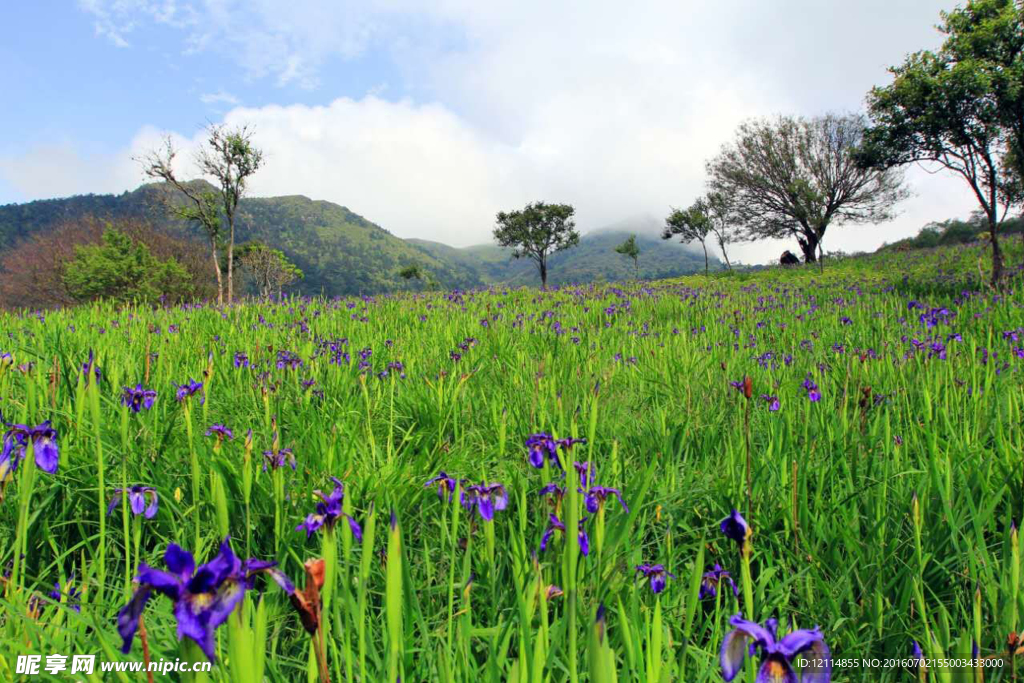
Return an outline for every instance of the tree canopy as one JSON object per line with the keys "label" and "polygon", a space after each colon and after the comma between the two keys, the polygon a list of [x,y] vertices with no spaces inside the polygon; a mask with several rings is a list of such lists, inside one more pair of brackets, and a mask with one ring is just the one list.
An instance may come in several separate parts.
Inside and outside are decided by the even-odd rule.
{"label": "tree canopy", "polygon": [[939,50],[918,52],[908,56],[903,63],[890,69],[894,79],[889,85],[874,88],[867,98],[872,123],[858,157],[863,168],[887,169],[923,162],[959,175],[972,190],[987,221],[992,253],[992,283],[1000,282],[1003,272],[1003,257],[999,242],[999,229],[1009,210],[1021,202],[1020,178],[1024,135],[1024,35],[1021,10],[1008,0],[977,0],[949,13],[943,13],[939,30],[947,37]]}
{"label": "tree canopy", "polygon": [[304,277],[303,271],[290,261],[281,250],[273,248],[260,241],[252,241],[241,246],[235,255],[242,268],[247,271],[260,294],[263,298],[268,299],[275,293],[280,297],[284,287]]}
{"label": "tree canopy", "polygon": [[185,268],[175,259],[157,260],[144,243],[134,241],[124,232],[108,227],[104,232],[100,243],[95,245],[81,245],[75,248],[75,255],[64,267],[63,280],[68,292],[73,299],[80,302],[102,299],[124,302],[154,303],[162,297],[174,300],[186,298],[192,290],[191,278]]}
{"label": "tree canopy", "polygon": [[827,228],[832,224],[880,222],[891,219],[893,205],[907,196],[901,172],[895,168],[864,167],[856,163],[856,153],[861,142],[866,121],[862,116],[828,114],[810,119],[786,116],[747,121],[738,128],[734,142],[727,144],[707,165],[712,191],[730,199],[734,208],[733,215],[747,239],[796,238],[806,262],[815,261]]}
{"label": "tree canopy", "polygon": [[569,204],[549,204],[542,202],[528,204],[521,210],[498,213],[496,219],[497,224],[492,234],[500,246],[512,248],[514,258],[530,258],[536,262],[542,283],[542,287],[546,288],[548,273],[548,257],[552,254],[573,247],[579,243],[580,236],[575,227],[574,217],[575,209]]}
{"label": "tree canopy", "polygon": [[631,234],[627,239],[615,248],[615,252],[633,259],[635,271],[639,277],[639,270],[638,259],[640,252],[639,245],[638,247],[635,234]]}
{"label": "tree canopy", "polygon": [[705,274],[708,275],[709,265],[706,241],[712,230],[712,220],[709,214],[706,202],[702,199],[699,199],[686,209],[674,209],[666,219],[665,226],[662,233],[662,239],[670,239],[676,236],[680,237],[680,242],[687,243],[695,241],[700,243],[703,249],[705,265]]}

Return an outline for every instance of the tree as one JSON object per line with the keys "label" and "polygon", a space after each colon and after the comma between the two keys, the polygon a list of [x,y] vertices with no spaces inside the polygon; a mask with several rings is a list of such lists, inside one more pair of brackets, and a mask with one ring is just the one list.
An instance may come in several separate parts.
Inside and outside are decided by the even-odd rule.
{"label": "tree", "polygon": [[198,224],[205,232],[209,241],[218,284],[218,303],[223,304],[224,298],[220,262],[218,254],[218,240],[227,234],[227,301],[229,306],[233,301],[233,272],[235,228],[239,204],[247,189],[248,180],[263,164],[263,153],[252,144],[252,132],[248,125],[230,129],[223,125],[212,125],[207,128],[207,144],[194,155],[194,162],[201,175],[212,178],[217,191],[211,191],[197,185],[180,181],[172,167],[176,154],[170,137],[166,138],[163,149],[152,151],[140,158],[147,176],[165,181],[187,198],[185,204],[172,205],[172,212],[178,217]]}
{"label": "tree", "polygon": [[146,245],[132,240],[126,233],[109,227],[104,231],[100,245],[76,246],[74,258],[67,263],[63,271],[63,279],[70,297],[78,302],[105,299],[121,302],[155,303],[162,295],[177,300],[187,295],[190,284],[188,272],[173,258],[162,261],[155,258]]}
{"label": "tree", "polygon": [[705,275],[708,275],[709,265],[706,241],[712,229],[712,221],[708,213],[708,208],[704,199],[698,199],[686,210],[674,209],[666,219],[666,224],[661,235],[663,239],[667,240],[679,235],[681,243],[699,242],[703,249],[705,261]]}
{"label": "tree", "polygon": [[541,278],[542,288],[547,289],[547,262],[549,255],[576,246],[579,242],[579,234],[576,230],[573,218],[575,211],[570,204],[547,204],[542,201],[526,205],[524,209],[508,212],[499,212],[496,217],[497,225],[492,233],[500,246],[513,248],[513,257],[517,259],[525,257],[535,261]]}
{"label": "tree", "polygon": [[634,265],[637,279],[639,277],[638,258],[640,251],[636,241],[636,235],[632,234],[629,238],[615,248],[616,252],[630,258],[634,261]]}
{"label": "tree", "polygon": [[815,261],[826,230],[832,224],[881,222],[892,218],[891,210],[894,204],[907,196],[901,170],[866,168],[856,164],[855,155],[862,138],[865,124],[863,116],[827,114],[813,119],[785,117],[747,121],[739,127],[735,141],[724,146],[718,156],[707,163],[711,190],[731,199],[733,214],[746,239],[796,237],[807,263]]}
{"label": "tree", "polygon": [[872,125],[867,133],[859,159],[864,168],[885,169],[920,163],[958,174],[971,188],[984,215],[992,254],[991,284],[997,285],[1004,274],[1003,257],[999,240],[1001,226],[1010,208],[1021,203],[1020,183],[1024,140],[1024,36],[1020,11],[1008,0],[978,0],[950,13],[942,13],[943,22],[937,28],[947,37],[938,51],[922,51],[908,56],[902,64],[889,69],[894,81],[887,86],[874,88],[867,98]]}
{"label": "tree", "polygon": [[727,245],[737,240],[733,226],[735,219],[735,206],[731,199],[724,193],[712,191],[706,194],[704,198],[706,213],[710,221],[709,228],[715,236],[727,267],[731,270],[732,266],[727,254]]}
{"label": "tree", "polygon": [[415,264],[411,264],[399,270],[399,274],[404,280],[411,281],[412,279],[421,280],[422,276],[421,268]]}
{"label": "tree", "polygon": [[76,257],[76,247],[101,244],[104,231],[113,228],[131,237],[134,242],[144,244],[159,262],[173,259],[183,266],[187,272],[188,289],[180,295],[179,299],[196,300],[212,297],[215,293],[213,276],[209,269],[207,251],[198,242],[168,235],[147,222],[135,219],[120,219],[110,223],[86,215],[61,221],[50,227],[32,233],[14,247],[5,250],[0,261],[0,305],[7,308],[47,308],[72,305],[77,301],[69,292],[64,280],[66,265]]}
{"label": "tree", "polygon": [[248,272],[263,298],[268,300],[275,291],[280,299],[284,287],[299,279],[303,279],[304,273],[289,260],[281,250],[272,248],[260,241],[251,241],[241,246],[236,255],[240,266]]}

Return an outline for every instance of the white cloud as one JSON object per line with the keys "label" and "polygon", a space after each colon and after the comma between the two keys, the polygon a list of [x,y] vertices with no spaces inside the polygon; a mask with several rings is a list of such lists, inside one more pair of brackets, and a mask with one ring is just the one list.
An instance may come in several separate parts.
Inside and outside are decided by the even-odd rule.
{"label": "white cloud", "polygon": [[[687,205],[702,189],[705,163],[745,117],[783,112],[811,115],[831,109],[858,109],[869,87],[887,81],[885,66],[900,61],[904,53],[938,43],[932,27],[940,9],[928,0],[892,4],[884,0],[830,4],[790,0],[723,3],[565,1],[371,0],[360,2],[241,0],[90,0],[82,5],[112,26],[107,34],[127,36],[134,21],[170,22],[189,31],[188,49],[228,51],[250,77],[315,87],[328,59],[357,57],[372,47],[383,48],[406,82],[393,91],[411,93],[410,98],[392,102],[371,94],[318,107],[299,105],[233,109],[224,116],[229,123],[251,122],[268,159],[252,186],[260,195],[300,194],[341,203],[398,234],[465,244],[487,241],[495,212],[536,199],[574,203],[581,229],[595,228],[635,214],[665,214],[670,205]],[[966,215],[973,207],[971,196],[959,180],[912,170],[908,177],[917,196],[904,203],[899,219],[883,226],[841,228],[826,237],[826,249],[862,250],[913,233],[928,221]],[[43,173],[21,174],[21,168],[42,167],[39,156],[0,160],[0,175],[29,196],[61,194],[73,185],[74,168],[84,171],[74,191],[97,191],[123,181],[120,165],[104,180],[92,164],[68,163],[48,186]],[[740,246],[737,254],[747,262],[775,259],[782,247],[773,244]],[[153,134],[140,132],[130,149],[138,151]]]}
{"label": "white cloud", "polygon": [[217,104],[237,105],[241,102],[237,97],[221,89],[214,93],[205,93],[199,96],[200,101],[204,104],[210,105]]}

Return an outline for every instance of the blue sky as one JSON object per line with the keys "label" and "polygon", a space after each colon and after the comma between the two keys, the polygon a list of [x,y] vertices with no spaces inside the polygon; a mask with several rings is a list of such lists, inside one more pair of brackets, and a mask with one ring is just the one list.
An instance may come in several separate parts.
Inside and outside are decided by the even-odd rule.
{"label": "blue sky", "polygon": [[[186,161],[205,122],[250,123],[269,161],[251,186],[256,195],[302,194],[343,204],[401,236],[435,239],[458,245],[487,241],[494,213],[536,199],[572,202],[584,230],[638,216],[664,216],[669,206],[687,205],[703,190],[703,166],[744,118],[781,113],[813,115],[829,110],[858,111],[870,86],[887,82],[885,68],[913,50],[936,46],[938,12],[953,3],[930,0],[835,2],[738,0],[732,3],[649,0],[627,3],[598,0],[430,0],[45,0],[5,4],[0,59],[7,95],[0,132],[0,204],[90,192],[123,192],[144,180],[132,158],[171,134]],[[907,177],[915,194],[892,224],[837,230],[830,248],[865,249],[914,232],[925,223],[969,212],[971,196],[956,180],[912,170]],[[778,254],[778,245],[747,245],[739,250],[744,261],[764,261]]]}

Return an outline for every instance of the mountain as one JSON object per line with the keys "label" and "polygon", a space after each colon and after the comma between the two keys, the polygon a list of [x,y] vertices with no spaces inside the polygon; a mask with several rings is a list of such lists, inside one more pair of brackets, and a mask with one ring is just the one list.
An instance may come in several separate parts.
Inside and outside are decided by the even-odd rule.
{"label": "mountain", "polygon": [[[405,266],[418,265],[427,277],[443,287],[466,289],[490,284],[533,285],[539,284],[533,261],[511,258],[511,250],[488,244],[461,248],[419,239],[402,239],[343,206],[298,195],[291,196],[243,199],[236,229],[236,244],[257,238],[283,251],[306,275],[293,289],[304,294],[340,295],[382,292],[424,287],[423,283],[408,283],[398,273]],[[687,247],[658,239],[656,218],[640,217],[583,235],[577,248],[551,256],[549,276],[551,285],[579,282],[622,280],[634,277],[632,260],[614,252],[614,247],[636,232],[641,278],[671,277],[703,269],[703,257]],[[131,220],[144,222],[175,236],[202,240],[197,229],[169,216],[166,207],[167,185],[147,184],[119,195],[87,195],[0,206],[0,249],[10,249],[32,235],[86,217],[112,222]]]}

